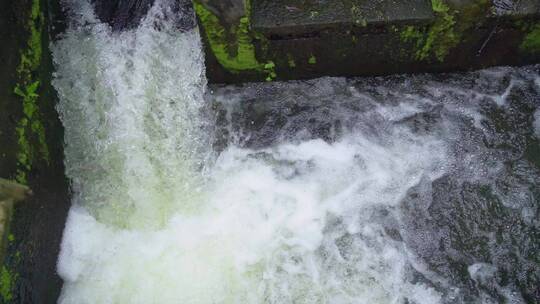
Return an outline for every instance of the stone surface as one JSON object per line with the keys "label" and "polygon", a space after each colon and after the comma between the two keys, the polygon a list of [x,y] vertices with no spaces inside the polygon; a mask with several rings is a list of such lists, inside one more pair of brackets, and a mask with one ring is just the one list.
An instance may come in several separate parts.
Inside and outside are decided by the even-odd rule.
{"label": "stone surface", "polygon": [[245,7],[244,0],[223,0],[219,1],[207,0],[200,0],[211,12],[220,17],[224,25],[232,25],[237,23],[245,14]]}
{"label": "stone surface", "polygon": [[0,178],[0,200],[11,200],[15,202],[21,201],[33,193],[28,186],[22,185],[15,182]]}
{"label": "stone surface", "polygon": [[[25,150],[20,146],[23,139],[17,131],[28,114],[23,113],[23,97],[14,93],[14,88],[22,82],[17,71],[20,66],[22,54],[29,54],[30,48],[38,48],[42,51],[34,50],[34,54],[40,54],[36,69],[32,69],[31,79],[39,80],[40,86],[35,92],[37,100],[36,105],[33,109],[33,117],[38,116],[45,132],[44,144],[48,147],[48,159],[40,155],[36,155],[29,169],[25,168],[28,185],[35,194],[12,208],[13,216],[9,228],[10,234],[7,251],[1,267],[9,272],[11,278],[9,290],[11,299],[6,303],[56,303],[63,283],[56,273],[56,264],[64,225],[70,204],[68,184],[64,174],[63,159],[63,130],[55,109],[56,94],[49,81],[52,76],[52,60],[48,51],[49,21],[59,26],[64,22],[56,22],[56,17],[60,13],[54,9],[57,1],[17,0],[0,0],[0,62],[3,66],[0,70],[0,135],[0,177],[12,180],[16,178],[21,167],[18,155]],[[40,141],[27,129],[26,139],[31,150],[36,151]],[[37,22],[32,25],[29,20],[31,15],[32,5],[40,4],[40,9],[35,12]],[[30,30],[44,29],[33,34],[41,39],[30,40]],[[5,288],[0,296],[0,303],[4,303],[3,294]]]}
{"label": "stone surface", "polygon": [[0,200],[0,261],[3,261],[6,248],[7,248],[8,236],[8,230],[11,220],[13,206],[14,202],[10,199]]}
{"label": "stone surface", "polygon": [[17,101],[16,96],[12,93],[16,83],[14,73],[19,62],[19,49],[24,42],[20,32],[15,30],[23,21],[23,16],[19,15],[13,13],[14,9],[10,1],[4,0],[0,2],[0,40],[1,44],[0,51],[0,64],[2,67],[0,70],[0,110],[0,149],[0,172],[15,172],[17,163],[14,161],[17,152],[15,143],[17,142],[16,134],[17,118],[15,114],[20,111],[20,106]]}
{"label": "stone surface", "polygon": [[31,190],[26,186],[0,178],[0,261],[3,261],[5,252],[7,247],[9,228],[13,211],[14,204],[25,199],[32,194]]}
{"label": "stone surface", "polygon": [[324,0],[252,0],[252,13],[251,17],[253,30],[269,35],[296,35],[328,28],[337,28],[341,31],[343,27],[358,26],[365,26],[369,24],[404,23],[413,23],[432,22],[433,14],[430,3],[426,0],[338,0],[334,1]]}
{"label": "stone surface", "polygon": [[[207,24],[200,22],[201,30],[206,49],[207,76],[212,83],[228,83],[256,81],[303,79],[325,76],[372,76],[402,73],[459,71],[484,68],[496,65],[522,65],[540,62],[540,1],[536,0],[337,0],[251,0],[251,11],[244,13],[250,26],[247,32],[233,30],[240,28],[240,23],[232,26],[230,31],[216,44],[216,33],[225,33],[215,23]],[[250,66],[233,69],[227,61],[239,61],[238,50],[254,50]],[[217,0],[198,0],[207,6],[221,1]],[[221,20],[219,14],[214,14],[223,27],[226,22]],[[213,47],[209,38],[213,32],[214,36]]]}

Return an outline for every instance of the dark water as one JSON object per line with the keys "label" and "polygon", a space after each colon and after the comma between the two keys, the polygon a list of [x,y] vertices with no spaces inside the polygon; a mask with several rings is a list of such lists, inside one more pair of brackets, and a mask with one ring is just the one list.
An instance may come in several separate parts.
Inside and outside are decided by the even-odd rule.
{"label": "dark water", "polygon": [[[326,78],[301,82],[243,85],[235,87],[214,86],[208,98],[214,102],[218,127],[216,145],[217,150],[233,145],[249,149],[262,150],[284,142],[299,143],[314,139],[321,139],[329,143],[339,142],[346,135],[365,137],[384,146],[397,140],[391,130],[405,128],[420,139],[436,138],[442,140],[447,148],[444,173],[435,179],[423,178],[402,197],[398,205],[375,207],[369,211],[369,220],[382,224],[386,235],[395,241],[403,243],[412,262],[407,267],[407,277],[410,282],[419,282],[435,289],[441,294],[443,303],[540,303],[540,148],[535,111],[540,111],[540,90],[539,65],[520,68],[497,68],[473,73],[385,77],[366,79]],[[345,233],[334,243],[347,249],[347,241],[356,236]],[[327,224],[326,231],[338,230],[339,220]]]}
{"label": "dark water", "polygon": [[[139,25],[155,2],[155,0],[91,0],[95,13],[101,22],[108,23],[114,31],[118,31],[127,30],[135,28]],[[178,18],[174,21],[176,27],[182,30],[189,30],[196,27],[196,22],[192,4],[190,0],[177,0],[172,2],[170,8]]]}

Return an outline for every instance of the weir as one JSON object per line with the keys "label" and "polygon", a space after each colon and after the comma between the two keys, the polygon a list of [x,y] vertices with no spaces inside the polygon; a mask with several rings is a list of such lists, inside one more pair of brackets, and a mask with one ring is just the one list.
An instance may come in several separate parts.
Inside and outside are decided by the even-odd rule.
{"label": "weir", "polygon": [[[124,1],[72,0],[63,2],[28,0],[18,2],[2,1],[2,40],[14,42],[1,48],[2,60],[0,107],[0,175],[16,182],[0,180],[1,250],[7,249],[0,275],[0,303],[521,303],[538,303],[540,232],[540,69],[536,49],[538,5],[536,1],[219,1],[128,0]],[[405,72],[467,70],[502,64],[525,65],[520,67],[499,67],[463,73],[407,74],[379,77],[324,77],[307,80],[279,81],[327,76],[384,75]]]}
{"label": "weir", "polygon": [[540,62],[539,32],[540,4],[537,0],[375,0],[339,0],[335,1],[315,0],[228,0],[195,0],[196,9],[205,44],[207,73],[210,82],[232,82],[303,79],[324,76],[375,76],[402,73],[463,71],[499,65],[522,65]]}

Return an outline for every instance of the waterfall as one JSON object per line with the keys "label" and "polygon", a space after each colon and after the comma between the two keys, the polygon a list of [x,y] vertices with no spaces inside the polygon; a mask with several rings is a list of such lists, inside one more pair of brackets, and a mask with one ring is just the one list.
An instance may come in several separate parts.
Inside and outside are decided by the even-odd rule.
{"label": "waterfall", "polygon": [[[52,46],[56,70],[53,83],[60,97],[58,111],[65,127],[65,165],[74,195],[64,234],[57,270],[65,283],[58,303],[369,303],[441,303],[462,296],[456,283],[430,268],[423,255],[437,256],[446,250],[439,247],[451,238],[442,230],[427,230],[439,184],[452,177],[460,184],[487,182],[505,174],[504,158],[491,153],[486,142],[501,140],[487,131],[488,116],[477,103],[497,109],[506,107],[515,83],[535,81],[533,72],[493,71],[470,76],[475,87],[461,88],[450,81],[444,85],[427,77],[361,81],[327,78],[303,82],[246,85],[240,90],[222,87],[207,95],[201,40],[197,30],[182,30],[174,25],[178,13],[170,7],[171,0],[158,0],[137,28],[116,32],[96,18],[89,0],[72,0],[68,5],[70,20],[68,31]],[[470,262],[470,275],[476,281],[496,272],[491,265]],[[511,285],[497,287],[509,300],[522,301]],[[507,83],[508,74],[517,80],[502,88],[493,86]],[[250,102],[250,95],[263,102]],[[515,199],[502,200],[518,204]]]}
{"label": "waterfall", "polygon": [[167,7],[167,1],[158,1],[141,25],[136,29],[118,33],[111,32],[110,26],[98,22],[89,3],[85,1],[74,1],[71,8],[71,25],[65,36],[52,47],[57,70],[54,82],[60,97],[58,109],[66,131],[65,163],[75,196],[74,203],[86,207],[98,220],[121,227],[157,227],[165,223],[176,208],[196,209],[197,189],[203,181],[204,162],[209,156],[207,132],[203,115],[205,82],[203,60],[199,37],[197,31],[182,32],[176,29],[174,12]]}

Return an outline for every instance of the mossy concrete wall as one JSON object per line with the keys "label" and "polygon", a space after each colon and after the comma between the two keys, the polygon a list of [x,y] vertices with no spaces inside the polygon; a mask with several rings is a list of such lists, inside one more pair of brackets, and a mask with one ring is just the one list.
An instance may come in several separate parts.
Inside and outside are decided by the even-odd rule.
{"label": "mossy concrete wall", "polygon": [[62,281],[56,274],[56,262],[65,221],[69,205],[68,184],[64,175],[63,160],[63,130],[54,107],[56,102],[55,92],[50,83],[52,72],[52,62],[48,47],[51,31],[49,31],[52,18],[51,12],[56,10],[58,5],[55,1],[39,0],[0,0],[0,94],[0,177],[28,186],[35,194],[19,204],[8,206],[6,216],[14,215],[8,221],[7,252],[0,267],[0,303],[55,303],[60,291]]}
{"label": "mossy concrete wall", "polygon": [[398,73],[431,72],[441,72],[476,69],[497,65],[522,65],[540,62],[540,0],[339,0],[333,1],[311,0],[226,0],[233,3],[225,10],[220,0],[194,0],[196,10],[206,50],[207,76],[211,82],[226,83],[249,81],[262,81],[300,79],[324,76],[368,76]]}

